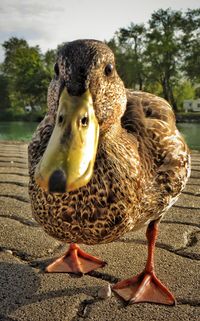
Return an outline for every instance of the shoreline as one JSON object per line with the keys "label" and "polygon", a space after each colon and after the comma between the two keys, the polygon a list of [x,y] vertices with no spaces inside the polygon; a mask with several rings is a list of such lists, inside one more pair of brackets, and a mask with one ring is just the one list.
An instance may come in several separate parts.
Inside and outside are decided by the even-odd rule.
{"label": "shoreline", "polygon": [[197,124],[199,123],[200,125],[200,115],[198,114],[199,115],[193,114],[195,115],[191,114],[177,114],[179,113],[175,114],[177,124],[178,123],[197,123]]}
{"label": "shoreline", "polygon": [[[30,142],[31,141],[17,140],[0,140],[0,144],[7,145],[27,145],[27,148],[28,146]],[[192,149],[189,147],[191,153],[196,154],[200,153],[200,150],[196,149]]]}

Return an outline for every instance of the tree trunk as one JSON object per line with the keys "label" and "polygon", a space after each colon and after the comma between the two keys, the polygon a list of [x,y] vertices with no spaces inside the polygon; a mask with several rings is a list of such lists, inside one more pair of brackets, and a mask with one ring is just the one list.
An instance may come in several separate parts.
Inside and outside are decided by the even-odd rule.
{"label": "tree trunk", "polygon": [[164,100],[165,98],[168,102],[169,100],[169,94],[167,81],[165,77],[164,77],[161,83],[162,85],[163,90],[163,94]]}
{"label": "tree trunk", "polygon": [[166,99],[172,106],[174,110],[175,111],[179,110],[177,109],[177,105],[176,101],[174,97],[173,91],[171,86],[170,83],[169,79],[168,79],[165,77],[164,77],[161,84],[162,84],[163,91],[163,95],[164,99]]}
{"label": "tree trunk", "polygon": [[169,86],[170,99],[170,103],[173,107],[174,111],[177,112],[178,110],[176,101],[174,97],[173,91],[171,86]]}

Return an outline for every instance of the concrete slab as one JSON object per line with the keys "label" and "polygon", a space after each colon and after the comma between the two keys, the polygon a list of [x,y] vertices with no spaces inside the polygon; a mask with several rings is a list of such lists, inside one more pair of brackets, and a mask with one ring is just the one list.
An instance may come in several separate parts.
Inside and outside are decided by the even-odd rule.
{"label": "concrete slab", "polygon": [[81,246],[87,251],[109,262],[105,268],[91,273],[80,278],[60,273],[47,274],[43,272],[44,266],[64,251],[67,247],[47,235],[32,219],[27,190],[28,177],[27,172],[27,144],[0,142],[0,281],[0,320],[5,321],[79,321],[83,320],[114,321],[124,321],[128,320],[139,321],[200,321],[200,315],[200,177],[200,153],[194,152],[192,158],[193,164],[192,177],[180,199],[168,213],[160,225],[160,231],[156,248],[156,267],[157,275],[170,289],[176,295],[177,305],[173,307],[151,304],[142,304],[126,306],[113,294],[111,298],[103,300],[98,297],[98,291],[108,284],[113,284],[120,279],[128,278],[140,272],[144,268],[147,252],[145,236],[145,229],[125,235],[119,241],[104,245],[92,246]]}
{"label": "concrete slab", "polygon": [[3,216],[10,216],[20,214],[19,217],[25,216],[23,217],[25,218],[29,217],[32,218],[30,200],[27,199],[27,202],[21,201],[23,200],[18,200],[13,197],[11,198],[8,196],[2,196],[1,194],[0,199],[0,215]]}

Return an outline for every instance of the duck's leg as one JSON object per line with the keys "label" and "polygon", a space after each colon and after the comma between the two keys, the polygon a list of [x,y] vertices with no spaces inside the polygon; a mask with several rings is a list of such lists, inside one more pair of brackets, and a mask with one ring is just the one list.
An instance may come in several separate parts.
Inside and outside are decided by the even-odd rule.
{"label": "duck's leg", "polygon": [[46,270],[48,272],[65,272],[79,274],[84,274],[94,270],[105,266],[106,262],[99,259],[98,258],[91,255],[80,249],[80,248],[77,244],[73,243],[71,243],[69,248],[67,252],[63,256],[59,258],[47,267]]}
{"label": "duck's leg", "polygon": [[112,287],[112,290],[118,294],[122,298],[130,303],[149,302],[170,305],[175,305],[175,299],[171,292],[165,287],[155,275],[154,264],[154,253],[156,240],[158,232],[158,225],[159,221],[152,221],[148,226],[147,230],[146,235],[148,242],[148,256],[145,268],[143,272],[136,276],[132,278],[119,282]]}

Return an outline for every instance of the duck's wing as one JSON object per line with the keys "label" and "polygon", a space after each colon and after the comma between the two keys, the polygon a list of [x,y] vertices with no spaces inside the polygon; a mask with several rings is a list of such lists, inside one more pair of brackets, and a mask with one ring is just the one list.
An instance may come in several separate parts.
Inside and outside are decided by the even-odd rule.
{"label": "duck's wing", "polygon": [[144,134],[144,128],[155,133],[155,134],[159,134],[160,139],[163,134],[163,130],[169,133],[174,133],[176,129],[176,125],[174,113],[170,105],[167,101],[162,98],[152,94],[145,92],[140,91],[126,90],[127,98],[127,105],[126,110],[122,119],[122,126],[130,132],[134,133],[138,132],[139,135]]}
{"label": "duck's wing", "polygon": [[184,187],[190,174],[190,157],[188,148],[182,136],[176,128],[176,122],[174,113],[171,107],[167,101],[161,98],[151,94],[143,92],[127,90],[127,107],[122,119],[122,127],[124,128],[138,140],[138,150],[141,158],[141,162],[146,170],[150,170],[154,172],[154,176],[156,179],[159,186],[163,186],[164,190],[169,191],[172,197],[176,197]]}

